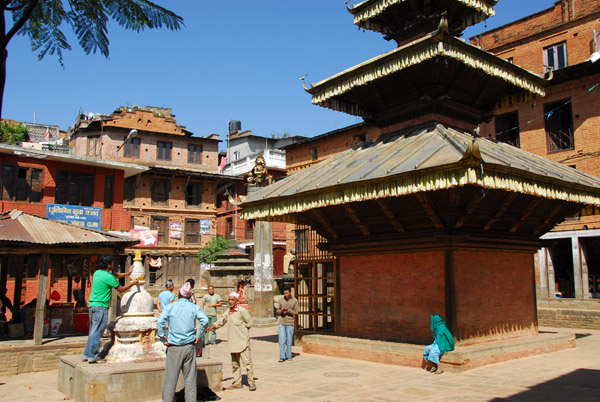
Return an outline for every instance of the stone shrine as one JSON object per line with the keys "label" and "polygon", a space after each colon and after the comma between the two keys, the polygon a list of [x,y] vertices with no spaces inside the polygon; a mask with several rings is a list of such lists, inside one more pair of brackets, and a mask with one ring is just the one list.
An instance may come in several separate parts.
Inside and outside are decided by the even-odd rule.
{"label": "stone shrine", "polygon": [[117,319],[114,331],[114,343],[106,357],[107,361],[119,363],[144,362],[165,359],[166,346],[156,338],[157,320],[153,313],[154,299],[144,288],[145,281],[144,272],[140,250],[136,250],[134,260],[134,268],[131,275],[131,280],[138,280],[139,284],[131,288],[121,299],[121,309],[122,315]]}

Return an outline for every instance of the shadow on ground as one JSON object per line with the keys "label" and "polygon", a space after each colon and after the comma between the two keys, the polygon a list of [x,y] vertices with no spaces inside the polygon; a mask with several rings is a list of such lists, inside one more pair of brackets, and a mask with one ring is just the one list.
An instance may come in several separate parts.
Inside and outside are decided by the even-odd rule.
{"label": "shadow on ground", "polygon": [[268,342],[277,343],[279,342],[277,333],[274,335],[268,335],[264,336],[252,337],[253,340],[264,341]]}
{"label": "shadow on ground", "polygon": [[549,402],[558,401],[581,402],[595,402],[600,400],[600,370],[580,369],[571,373],[537,385],[527,391],[516,394],[506,398],[494,398],[492,402],[508,401],[515,402],[535,402],[542,401]]}
{"label": "shadow on ground", "polygon": [[[218,395],[208,388],[204,387],[197,387],[197,396],[196,401],[217,401],[221,399]],[[185,388],[175,393],[175,402],[185,402]]]}

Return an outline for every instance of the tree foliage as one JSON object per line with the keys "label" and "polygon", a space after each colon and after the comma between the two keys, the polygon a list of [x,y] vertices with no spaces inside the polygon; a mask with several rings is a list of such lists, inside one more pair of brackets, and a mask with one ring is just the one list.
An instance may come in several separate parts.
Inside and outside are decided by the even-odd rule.
{"label": "tree foliage", "polygon": [[0,143],[5,143],[11,145],[17,145],[26,140],[28,135],[28,129],[20,123],[12,123],[4,121],[0,121]]}
{"label": "tree foliage", "polygon": [[[109,43],[107,25],[110,18],[126,29],[138,32],[148,29],[163,28],[178,30],[183,26],[183,19],[174,13],[150,1],[144,0],[2,0],[0,4],[2,8],[0,16],[0,50],[1,54],[0,65],[0,117],[6,74],[7,45],[16,34],[28,36],[33,50],[38,52],[38,60],[42,59],[48,54],[57,56],[59,63],[63,63],[62,50],[72,50],[62,29],[69,26],[74,32],[78,42],[86,54],[99,52],[107,58],[109,54]],[[7,31],[8,25],[6,19],[7,14],[12,17],[13,25]]]}
{"label": "tree foliage", "polygon": [[213,239],[203,248],[199,249],[197,261],[203,263],[209,264],[213,262],[217,259],[218,254],[230,247],[232,245],[231,241],[224,238],[220,236],[218,236]]}

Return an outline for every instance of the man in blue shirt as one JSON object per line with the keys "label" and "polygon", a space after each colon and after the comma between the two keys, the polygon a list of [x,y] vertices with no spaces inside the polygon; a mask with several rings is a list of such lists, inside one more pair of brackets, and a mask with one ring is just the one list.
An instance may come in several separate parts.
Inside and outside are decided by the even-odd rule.
{"label": "man in blue shirt", "polygon": [[[196,375],[196,346],[208,323],[208,319],[201,308],[189,301],[193,293],[189,283],[185,283],[179,291],[179,299],[175,302],[165,306],[158,320],[158,335],[167,347],[166,368],[162,393],[163,402],[175,402],[175,391],[180,369],[183,372],[186,402],[195,402],[197,396]],[[169,331],[165,341],[165,328],[168,322]],[[196,319],[200,324],[196,331]]]}
{"label": "man in blue shirt", "polygon": [[174,302],[175,298],[173,293],[174,287],[173,281],[170,278],[165,285],[166,290],[162,291],[158,296],[158,301],[157,308],[160,315],[165,307],[169,304]]}

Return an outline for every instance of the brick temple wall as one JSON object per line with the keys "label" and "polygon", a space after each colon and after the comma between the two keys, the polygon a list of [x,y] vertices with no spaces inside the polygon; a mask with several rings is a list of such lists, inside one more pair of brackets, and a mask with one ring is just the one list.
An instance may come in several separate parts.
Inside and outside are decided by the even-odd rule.
{"label": "brick temple wall", "polygon": [[[446,315],[445,252],[441,250],[339,257],[340,273],[339,296],[340,304],[339,335],[389,341],[427,344],[433,340],[430,328],[430,315],[438,314],[448,321]],[[531,253],[473,250],[455,250],[453,259],[456,289],[455,295],[457,320],[455,338],[465,345],[487,341],[537,334],[536,319],[533,257]]]}
{"label": "brick temple wall", "polygon": [[456,312],[458,333],[453,335],[464,344],[494,339],[501,339],[537,333],[536,320],[533,254],[514,251],[459,250],[454,252],[454,263],[456,295]]}
{"label": "brick temple wall", "polygon": [[430,328],[430,314],[445,316],[445,296],[444,273],[445,255],[443,251],[420,252],[389,254],[376,254],[356,256],[340,256],[340,302],[341,310],[339,335],[400,342],[431,343],[433,339]]}

